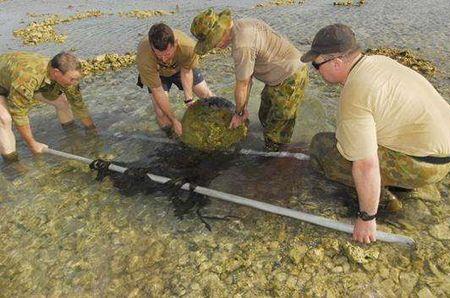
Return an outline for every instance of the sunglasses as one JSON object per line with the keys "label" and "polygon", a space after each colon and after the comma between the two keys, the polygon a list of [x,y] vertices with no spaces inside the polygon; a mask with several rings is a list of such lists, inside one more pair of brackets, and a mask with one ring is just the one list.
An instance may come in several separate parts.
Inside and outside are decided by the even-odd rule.
{"label": "sunglasses", "polygon": [[322,65],[327,63],[328,62],[333,60],[337,58],[341,58],[343,56],[337,56],[339,57],[334,57],[319,63],[314,62],[313,60],[312,65],[316,70],[319,70]]}

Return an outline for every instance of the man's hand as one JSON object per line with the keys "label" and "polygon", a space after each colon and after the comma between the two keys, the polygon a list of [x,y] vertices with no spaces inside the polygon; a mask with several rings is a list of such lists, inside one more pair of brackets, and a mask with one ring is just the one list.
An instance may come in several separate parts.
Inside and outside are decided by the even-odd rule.
{"label": "man's hand", "polygon": [[359,242],[365,243],[368,244],[376,241],[376,230],[377,228],[375,219],[368,221],[363,221],[362,219],[358,218],[355,223],[353,233],[353,239]]}
{"label": "man's hand", "polygon": [[41,143],[37,142],[33,142],[33,143],[29,145],[29,147],[33,154],[42,154],[44,149],[49,147],[48,146],[48,145]]}
{"label": "man's hand", "polygon": [[231,120],[229,127],[230,129],[234,129],[240,126],[241,125],[248,119],[249,115],[248,111],[246,108],[244,111],[244,114],[241,116],[234,114]]}
{"label": "man's hand", "polygon": [[182,126],[181,122],[176,119],[175,118],[172,122],[173,126],[173,129],[176,134],[180,137],[182,134]]}

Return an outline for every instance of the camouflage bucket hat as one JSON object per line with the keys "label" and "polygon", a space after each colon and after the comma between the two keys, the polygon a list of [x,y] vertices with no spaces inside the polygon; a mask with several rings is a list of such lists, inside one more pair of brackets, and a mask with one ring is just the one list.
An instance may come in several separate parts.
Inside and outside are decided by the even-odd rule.
{"label": "camouflage bucket hat", "polygon": [[228,8],[217,15],[212,8],[207,10],[203,11],[198,15],[194,19],[191,25],[191,32],[198,40],[194,50],[197,54],[202,55],[215,48],[222,39],[226,31],[229,27],[231,23],[231,12]]}

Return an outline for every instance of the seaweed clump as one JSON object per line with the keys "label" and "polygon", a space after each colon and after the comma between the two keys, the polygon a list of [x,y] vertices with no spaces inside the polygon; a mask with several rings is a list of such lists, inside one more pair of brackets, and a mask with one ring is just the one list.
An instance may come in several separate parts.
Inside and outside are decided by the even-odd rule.
{"label": "seaweed clump", "polygon": [[24,28],[13,31],[13,35],[22,39],[23,43],[27,45],[31,44],[34,45],[47,42],[64,43],[67,36],[63,34],[58,34],[55,29],[54,26],[58,24],[72,22],[78,20],[95,17],[99,17],[103,15],[102,11],[96,10],[81,12],[69,17],[63,18],[57,15],[53,15],[50,17],[40,22],[33,22],[28,25]]}
{"label": "seaweed clump", "polygon": [[364,0],[352,1],[354,0],[345,0],[343,1],[337,1],[333,3],[333,5],[338,6],[360,6],[364,5],[366,1]]}
{"label": "seaweed clump", "polygon": [[153,17],[158,16],[171,15],[175,13],[174,11],[156,10],[131,10],[133,11],[123,12],[119,12],[118,15],[124,17],[131,17],[140,18],[140,19]]}
{"label": "seaweed clump", "polygon": [[371,55],[383,55],[389,57],[406,66],[427,76],[433,76],[436,71],[436,66],[431,62],[422,58],[420,58],[411,51],[412,50],[406,49],[407,50],[392,48],[375,48],[371,49],[367,49],[364,54]]}
{"label": "seaweed clump", "polygon": [[114,71],[123,68],[130,66],[136,62],[136,53],[125,53],[124,55],[120,55],[115,53],[107,53],[85,60],[81,60],[82,70],[83,75],[89,75],[104,72],[110,70]]}
{"label": "seaweed clump", "polygon": [[255,8],[265,7],[282,6],[292,5],[299,4],[299,5],[304,4],[305,0],[298,1],[294,0],[273,0],[264,3],[260,3],[255,6]]}
{"label": "seaweed clump", "polygon": [[182,119],[183,130],[183,134],[181,138],[182,142],[191,147],[201,151],[209,152],[226,150],[247,136],[248,129],[247,124],[242,125],[235,129],[229,129],[229,124],[233,115],[234,106],[235,105],[223,98],[217,97],[213,97],[200,100],[188,108]]}

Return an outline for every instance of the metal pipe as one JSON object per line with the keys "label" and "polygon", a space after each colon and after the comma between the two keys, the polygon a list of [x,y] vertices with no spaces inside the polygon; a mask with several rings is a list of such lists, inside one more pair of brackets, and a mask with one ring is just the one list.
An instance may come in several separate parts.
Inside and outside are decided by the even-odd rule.
{"label": "metal pipe", "polygon": [[[352,234],[354,226],[352,225],[340,222],[323,217],[310,214],[295,210],[274,205],[242,197],[199,186],[196,186],[194,191],[201,194],[242,205],[251,207],[268,212],[277,214],[297,219],[317,225]],[[406,236],[377,231],[376,238],[386,242],[396,243],[413,246],[415,243],[412,238]],[[50,154],[79,161],[88,164],[92,163],[93,160],[83,157],[63,152],[48,148],[46,148],[43,152]],[[147,176],[152,180],[159,183],[164,183],[170,180],[169,178],[148,173]],[[122,173],[128,168],[126,168],[111,164],[108,169],[114,171]],[[186,182],[181,188],[185,190],[189,190],[190,184]]]}

